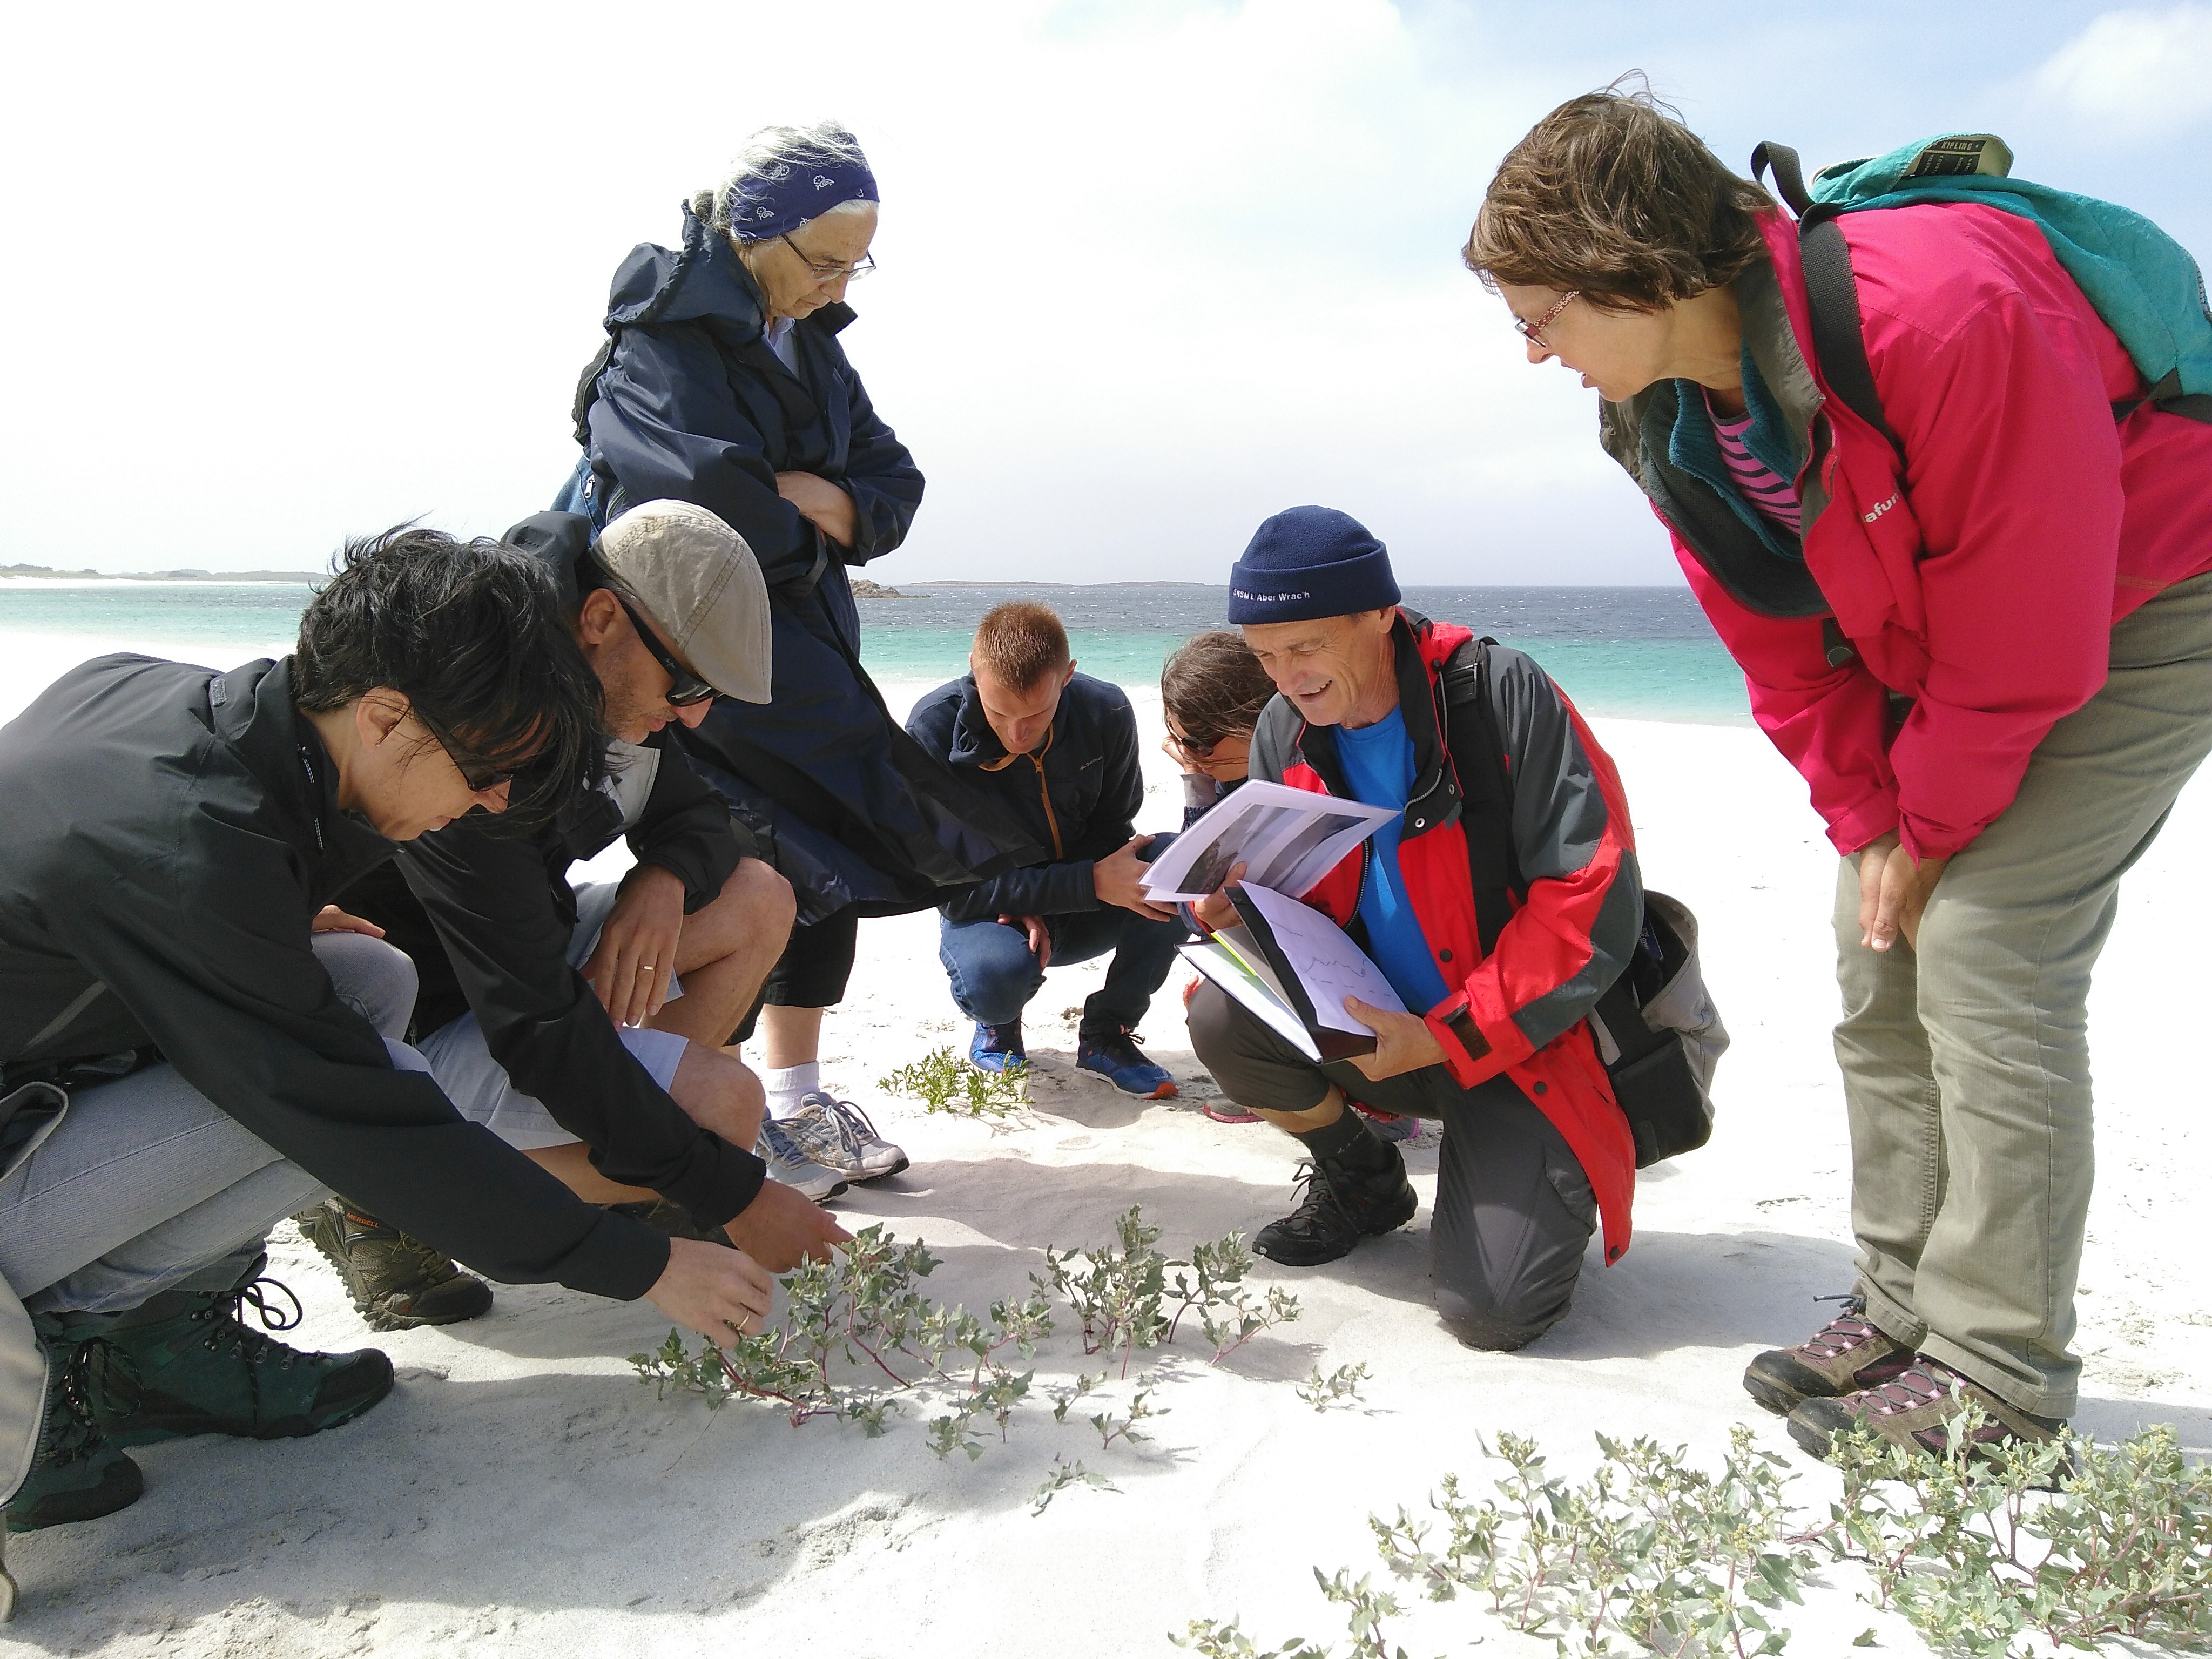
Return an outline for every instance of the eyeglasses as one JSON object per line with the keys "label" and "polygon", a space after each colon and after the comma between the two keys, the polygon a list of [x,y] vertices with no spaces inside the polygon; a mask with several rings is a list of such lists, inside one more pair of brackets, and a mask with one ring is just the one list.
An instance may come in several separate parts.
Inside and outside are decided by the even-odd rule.
{"label": "eyeglasses", "polygon": [[441,745],[471,793],[481,794],[498,789],[512,781],[516,774],[513,769],[503,769],[461,746],[447,730],[416,706],[411,710],[416,719]]}
{"label": "eyeglasses", "polygon": [[1569,290],[1540,318],[1533,322],[1514,316],[1513,326],[1524,338],[1541,349],[1551,349],[1543,332],[1561,313],[1568,305],[1580,296],[1579,290]]}
{"label": "eyeglasses", "polygon": [[665,700],[672,708],[684,708],[707,701],[717,695],[716,688],[679,664],[660,643],[653,629],[631,605],[617,596],[617,602],[629,619],[641,642],[669,676],[672,684]]}
{"label": "eyeglasses", "polygon": [[790,251],[805,264],[817,281],[826,283],[842,279],[856,280],[872,272],[876,268],[872,253],[864,253],[859,261],[849,264],[840,261],[817,261],[798,246],[787,233],[778,237]]}

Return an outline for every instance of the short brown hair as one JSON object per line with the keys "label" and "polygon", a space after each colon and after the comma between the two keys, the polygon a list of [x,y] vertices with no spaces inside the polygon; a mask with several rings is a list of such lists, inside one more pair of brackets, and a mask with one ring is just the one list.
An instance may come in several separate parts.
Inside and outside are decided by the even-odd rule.
{"label": "short brown hair", "polygon": [[1193,744],[1206,750],[1230,736],[1249,735],[1255,727],[1261,713],[1276,693],[1275,685],[1241,635],[1231,631],[1212,630],[1193,636],[1170,655],[1162,671],[1161,687],[1164,708]]}
{"label": "short brown hair", "polygon": [[1638,76],[1568,101],[1547,114],[1504,158],[1491,184],[1463,253],[1464,261],[1487,283],[1577,292],[1602,309],[1654,311],[1729,283],[1765,253],[1753,215],[1775,204],[1760,186],[1730,172]]}
{"label": "short brown hair", "polygon": [[1024,600],[1000,604],[987,611],[978,625],[972,647],[974,658],[1012,690],[1025,692],[1036,686],[1046,675],[1068,664],[1072,654],[1064,626],[1055,612],[1048,606]]}

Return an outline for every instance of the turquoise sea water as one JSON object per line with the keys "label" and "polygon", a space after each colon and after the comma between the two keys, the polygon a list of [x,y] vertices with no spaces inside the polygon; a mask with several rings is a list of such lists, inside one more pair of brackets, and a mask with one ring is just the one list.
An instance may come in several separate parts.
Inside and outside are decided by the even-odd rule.
{"label": "turquoise sea water", "polygon": [[[1674,588],[1414,588],[1407,589],[1405,602],[1434,617],[1461,623],[1532,653],[1589,714],[1741,724],[1750,719],[1741,678],[1686,591]],[[1052,605],[1061,615],[1084,671],[1127,685],[1155,684],[1165,655],[1192,632],[1224,624],[1225,589],[1194,584],[1032,585],[926,584],[900,590],[907,597],[861,602],[864,661],[879,680],[933,683],[963,673],[974,624],[992,605],[1016,597]],[[265,650],[291,636],[311,591],[305,585],[184,583],[25,586],[0,582],[0,633],[66,634],[193,645],[209,658]]]}

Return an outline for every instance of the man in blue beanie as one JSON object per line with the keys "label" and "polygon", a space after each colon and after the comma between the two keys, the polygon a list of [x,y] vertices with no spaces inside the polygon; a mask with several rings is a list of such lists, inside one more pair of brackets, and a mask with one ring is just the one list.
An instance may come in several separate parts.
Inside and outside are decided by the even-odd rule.
{"label": "man in blue beanie", "polygon": [[[1334,1064],[1313,1061],[1208,981],[1191,998],[1188,1018],[1195,1054],[1231,1098],[1304,1143],[1304,1201],[1254,1238],[1259,1253],[1291,1266],[1324,1263],[1413,1219],[1418,1203],[1398,1150],[1376,1135],[1348,1105],[1441,1121],[1443,1135],[1431,1236],[1436,1299],[1448,1325],[1471,1346],[1511,1350],[1533,1340],[1567,1311],[1588,1241],[1601,1217],[1608,1263],[1627,1247],[1635,1146],[1595,1048],[1587,1016],[1637,946],[1643,903],[1628,814],[1613,766],[1565,696],[1529,658],[1404,609],[1385,546],[1347,514],[1311,505],[1286,510],[1263,523],[1231,574],[1229,615],[1278,686],[1251,744],[1250,776],[1398,811],[1400,815],[1298,898],[1331,917],[1368,951],[1412,1013],[1346,1004],[1377,1036],[1373,1054]],[[1203,925],[1219,927],[1232,913],[1220,893],[1195,907]]]}

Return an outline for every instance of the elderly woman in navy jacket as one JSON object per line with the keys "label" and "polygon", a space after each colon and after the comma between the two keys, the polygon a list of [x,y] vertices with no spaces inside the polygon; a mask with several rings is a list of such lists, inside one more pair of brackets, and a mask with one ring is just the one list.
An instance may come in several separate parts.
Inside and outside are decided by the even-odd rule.
{"label": "elderly woman in navy jacket", "polygon": [[740,532],[757,559],[772,595],[774,668],[770,703],[742,708],[722,699],[684,742],[695,762],[754,828],[799,894],[800,926],[765,989],[764,1056],[771,1113],[793,1125],[817,1158],[839,1152],[834,1122],[805,1125],[837,1108],[824,1096],[812,1107],[821,1010],[840,1000],[852,962],[857,917],[923,908],[1036,851],[999,809],[905,736],[860,665],[859,620],[846,571],[900,546],[921,499],[924,481],[909,453],[876,412],[838,337],[855,313],[842,301],[848,283],[870,270],[879,197],[865,155],[849,133],[826,125],[757,132],[726,179],[685,206],[680,248],[640,244],[616,273],[605,325],[611,337],[578,388],[577,434],[586,451],[561,504],[604,523],[631,502],[667,497],[702,504]]}

